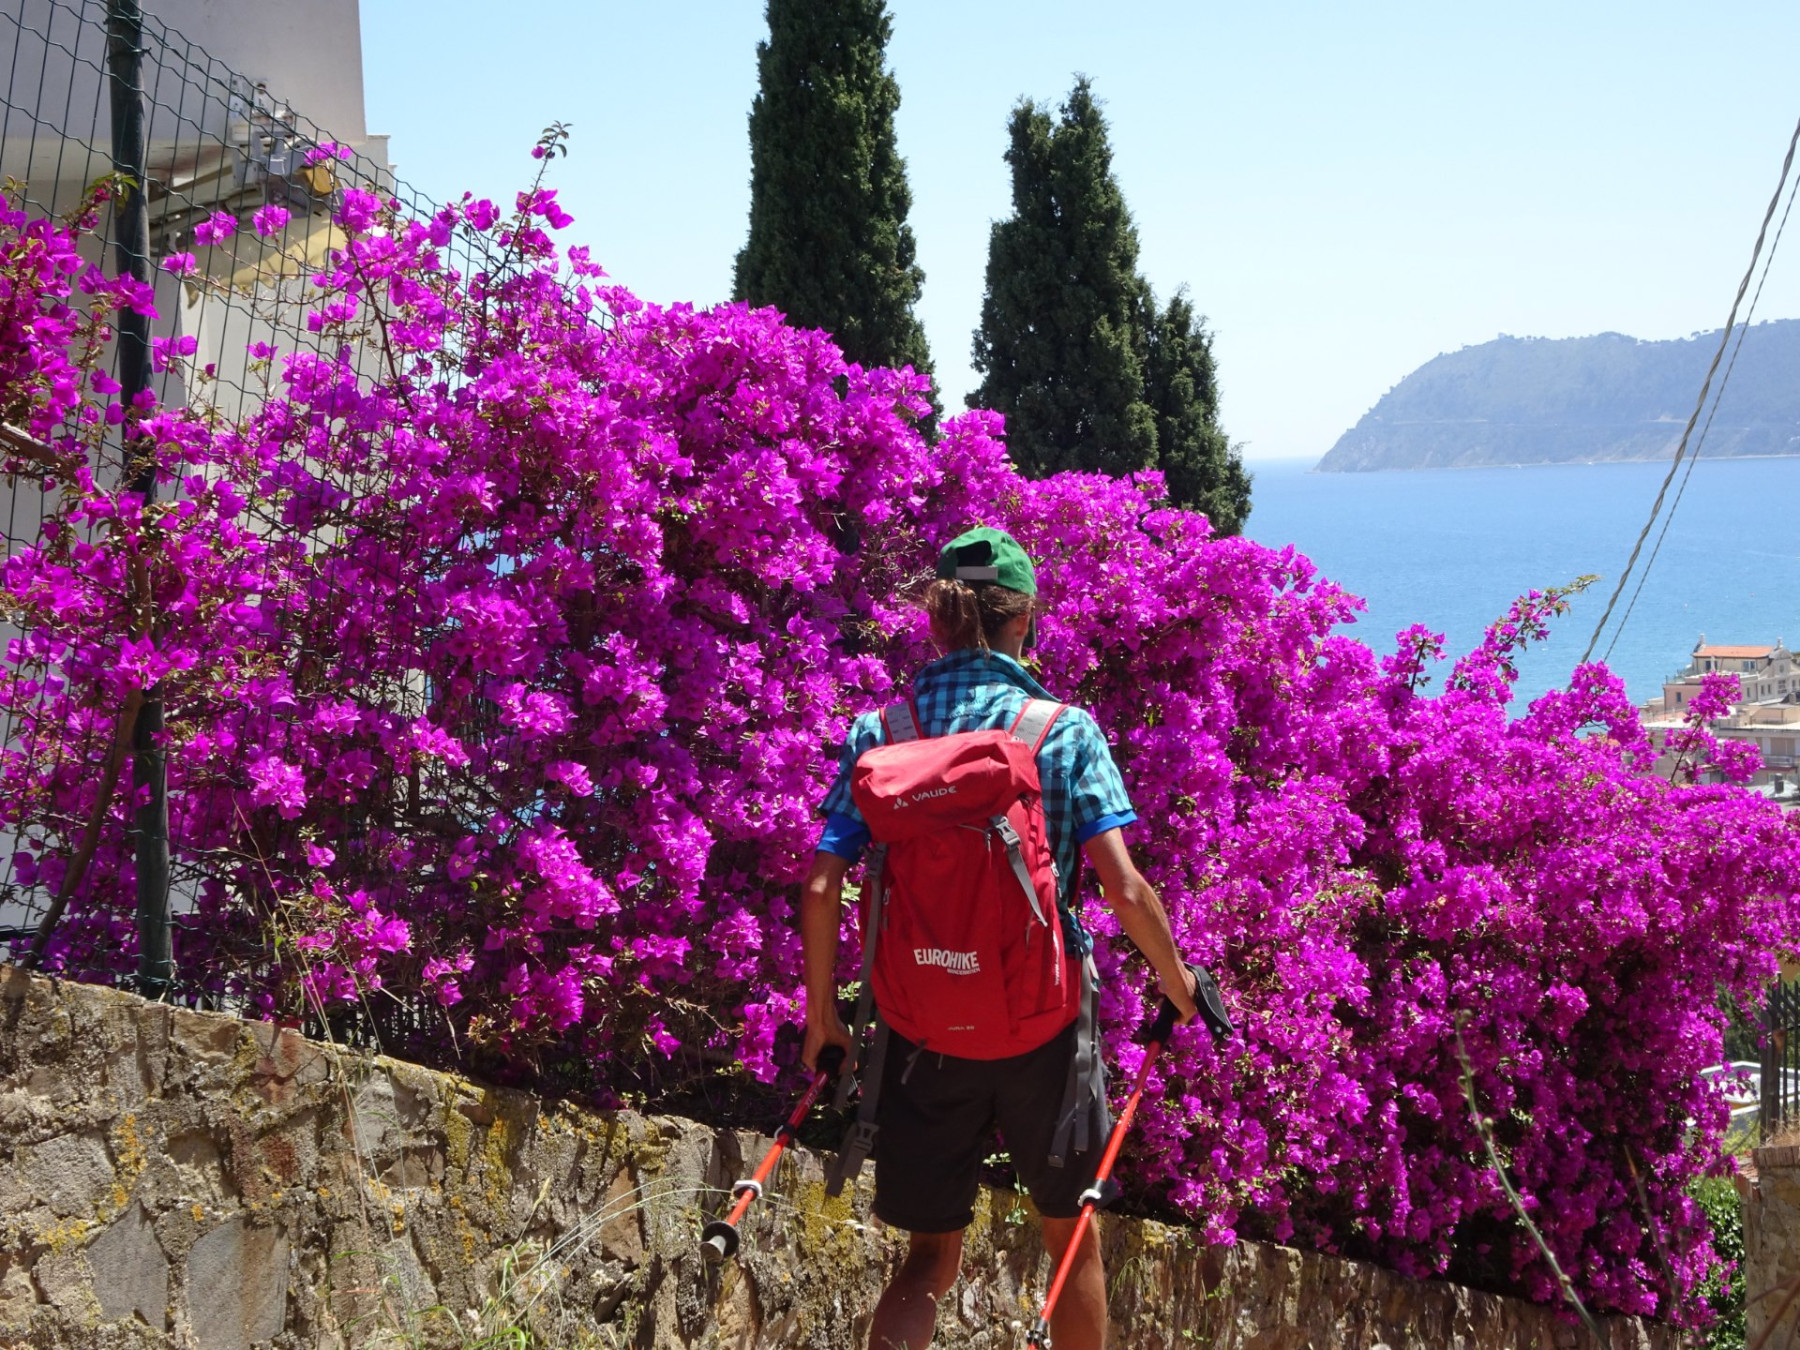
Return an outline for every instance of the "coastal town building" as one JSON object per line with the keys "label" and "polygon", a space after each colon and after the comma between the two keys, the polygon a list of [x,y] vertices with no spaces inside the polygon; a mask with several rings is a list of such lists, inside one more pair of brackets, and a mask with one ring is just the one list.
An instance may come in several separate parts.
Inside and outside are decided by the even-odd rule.
{"label": "coastal town building", "polygon": [[[1758,750],[1762,764],[1751,784],[1780,799],[1800,794],[1800,661],[1780,637],[1771,645],[1711,644],[1703,633],[1690,655],[1689,663],[1664,682],[1662,697],[1643,705],[1644,722],[1658,747],[1686,724],[1688,706],[1701,689],[1704,675],[1720,672],[1736,676],[1740,686],[1739,698],[1728,715],[1712,721],[1708,727],[1718,739],[1747,742]],[[1674,767],[1675,755],[1665,752],[1657,761],[1656,772],[1666,774]]]}
{"label": "coastal town building", "polygon": [[[257,406],[286,356],[323,347],[307,322],[311,276],[346,239],[333,217],[349,187],[396,191],[386,136],[368,131],[365,114],[359,0],[284,0],[279,4],[218,0],[143,0],[140,6],[111,6],[91,0],[20,0],[0,7],[0,200],[37,218],[66,216],[115,168],[114,153],[131,153],[141,165],[145,257],[155,312],[144,335],[155,355],[148,391],[165,405],[201,404],[229,421]],[[0,514],[10,523],[0,558],[38,540],[55,499],[34,475],[0,476]],[[109,209],[77,243],[81,258],[111,269],[134,242],[115,237],[121,217]],[[0,934],[28,918],[7,882],[18,839],[0,828]],[[21,635],[8,614],[0,614],[0,651]],[[11,452],[31,440],[18,428],[0,425]],[[374,348],[349,348],[359,367],[378,360]]]}
{"label": "coastal town building", "polygon": [[[154,390],[163,403],[206,402],[232,418],[254,404],[262,383],[247,354],[260,344],[284,356],[306,345],[294,314],[308,298],[307,279],[345,239],[331,217],[347,186],[394,188],[386,135],[369,133],[365,119],[359,0],[285,0],[279,5],[245,5],[223,0],[144,0],[138,41],[148,242],[156,315],[150,336],[180,355],[160,364]],[[0,14],[0,69],[12,74],[0,97],[0,166],[7,182],[34,214],[62,215],[114,167],[108,7],[69,0],[20,0],[17,14]],[[80,244],[84,258],[103,263],[113,245],[106,221]],[[259,209],[278,208],[281,227],[253,225]],[[234,222],[227,234],[202,236],[222,215]],[[194,260],[179,276],[164,264],[181,255]],[[0,484],[0,510],[12,491]]]}

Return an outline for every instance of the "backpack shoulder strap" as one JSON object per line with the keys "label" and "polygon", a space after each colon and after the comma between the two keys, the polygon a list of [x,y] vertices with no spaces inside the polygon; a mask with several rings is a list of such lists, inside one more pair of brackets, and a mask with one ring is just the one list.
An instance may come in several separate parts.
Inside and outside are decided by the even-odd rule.
{"label": "backpack shoulder strap", "polygon": [[889,706],[881,712],[881,718],[885,743],[890,744],[900,744],[924,738],[915,705],[908,699]]}
{"label": "backpack shoulder strap", "polygon": [[1067,705],[1045,699],[1031,699],[1024,705],[1009,731],[1013,738],[1031,746],[1034,754],[1040,750],[1053,724],[1066,709]]}

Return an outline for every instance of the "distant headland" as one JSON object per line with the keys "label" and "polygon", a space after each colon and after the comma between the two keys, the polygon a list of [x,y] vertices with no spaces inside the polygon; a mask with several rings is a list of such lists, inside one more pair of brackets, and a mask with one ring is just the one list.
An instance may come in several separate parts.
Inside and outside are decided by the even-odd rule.
{"label": "distant headland", "polygon": [[[1670,459],[1674,452],[1720,338],[1717,330],[1674,341],[1646,341],[1615,333],[1568,339],[1503,337],[1430,360],[1395,385],[1318,463],[1323,472]],[[1747,335],[1702,452],[1709,458],[1800,455],[1800,318],[1759,323]]]}

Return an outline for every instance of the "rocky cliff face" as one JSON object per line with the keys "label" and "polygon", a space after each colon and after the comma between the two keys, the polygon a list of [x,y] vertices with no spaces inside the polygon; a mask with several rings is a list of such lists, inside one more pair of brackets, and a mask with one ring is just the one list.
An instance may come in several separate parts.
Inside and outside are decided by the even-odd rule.
{"label": "rocky cliff face", "polygon": [[[1320,461],[1322,472],[1668,459],[1676,449],[1720,341],[1716,332],[1656,343],[1612,333],[1574,339],[1503,338],[1435,357],[1394,386]],[[1703,443],[1708,457],[1790,455],[1800,453],[1800,388],[1790,376],[1800,355],[1800,319],[1759,324],[1746,332],[1728,383],[1715,374],[1712,393],[1724,391]]]}
{"label": "rocky cliff face", "polygon": [[[387,1059],[350,1054],[271,1026],[151,1004],[121,993],[0,971],[0,1345],[92,1350],[137,1347],[249,1350],[253,1347],[465,1346],[512,1326],[546,1346],[762,1350],[858,1346],[901,1239],[869,1222],[865,1198],[826,1199],[819,1159],[793,1154],[750,1219],[739,1257],[721,1265],[700,1258],[698,1231],[760,1154],[765,1141],[676,1119],[576,1111]],[[1377,1268],[1260,1244],[1204,1248],[1185,1229],[1109,1218],[1103,1226],[1119,1345],[1154,1350],[1209,1345],[1277,1350],[1335,1346],[1568,1347],[1590,1343],[1554,1311],[1445,1285],[1408,1282]],[[1019,1347],[1046,1278],[1030,1207],[1011,1194],[984,1194],[962,1278],[940,1315],[940,1346]],[[1676,1347],[1672,1331],[1621,1319],[1606,1326],[1609,1347]]]}

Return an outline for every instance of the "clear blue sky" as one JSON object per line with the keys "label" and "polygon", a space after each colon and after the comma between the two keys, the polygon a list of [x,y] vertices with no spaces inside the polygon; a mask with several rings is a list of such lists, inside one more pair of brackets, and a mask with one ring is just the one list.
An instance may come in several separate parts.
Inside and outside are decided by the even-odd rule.
{"label": "clear blue sky", "polygon": [[[1384,391],[1429,357],[1501,334],[1568,336],[1611,330],[1660,339],[1721,326],[1799,111],[1800,4],[1221,4],[1174,0],[889,0],[895,31],[888,55],[903,92],[897,132],[915,198],[911,220],[927,276],[921,311],[947,401],[956,406],[976,379],[967,362],[982,291],[990,224],[1010,207],[1003,153],[1007,113],[1021,96],[1060,102],[1077,71],[1090,75],[1110,117],[1116,170],[1140,232],[1143,268],[1161,295],[1185,283],[1214,330],[1226,429],[1251,459],[1321,455]],[[565,237],[589,244],[614,277],[651,300],[723,301],[746,229],[749,175],[746,118],[755,88],[755,44],[766,32],[759,0],[659,4],[528,0],[497,6],[454,0],[362,0],[369,128],[389,134],[400,175],[431,196],[511,194],[533,171],[528,148],[552,119],[573,123],[572,152],[552,180],[576,221]],[[1764,296],[1758,318],[1800,316],[1800,221]]]}

